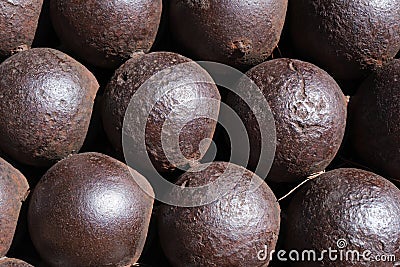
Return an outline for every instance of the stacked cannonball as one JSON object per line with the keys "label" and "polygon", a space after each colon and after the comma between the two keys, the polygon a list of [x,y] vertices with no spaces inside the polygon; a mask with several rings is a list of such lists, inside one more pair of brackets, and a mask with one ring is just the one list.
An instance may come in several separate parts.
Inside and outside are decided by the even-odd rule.
{"label": "stacked cannonball", "polygon": [[[0,267],[48,266],[89,267],[112,266],[191,267],[332,266],[394,266],[400,263],[400,81],[400,26],[400,0],[91,0],[0,0]],[[227,108],[236,115],[246,133],[238,138],[248,145],[248,149],[233,150],[239,144],[229,137],[233,134],[219,122]],[[221,79],[243,91],[255,106],[249,105],[241,95],[220,83]],[[158,176],[175,190],[159,191]],[[231,161],[234,152],[247,157],[244,163]],[[266,111],[273,119],[266,125],[259,121]],[[236,81],[226,73],[242,73]],[[266,160],[264,152],[271,154],[271,161]],[[217,197],[205,202],[214,193]]]}

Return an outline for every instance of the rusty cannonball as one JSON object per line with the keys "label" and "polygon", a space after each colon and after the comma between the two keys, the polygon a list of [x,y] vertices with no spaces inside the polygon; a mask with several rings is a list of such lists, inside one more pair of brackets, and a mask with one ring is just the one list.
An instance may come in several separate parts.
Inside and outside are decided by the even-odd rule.
{"label": "rusty cannonball", "polygon": [[116,68],[131,56],[134,52],[148,52],[154,43],[159,26],[161,17],[162,5],[162,0],[145,0],[127,1],[123,0],[111,1],[98,0],[92,1],[70,0],[51,0],[51,16],[55,30],[63,44],[88,63],[99,67],[110,68]]}
{"label": "rusty cannonball", "polygon": [[41,179],[32,194],[28,214],[28,223],[30,235],[35,246],[41,257],[51,266],[129,266],[136,263],[143,249],[149,225],[153,202],[153,193],[151,187],[144,177],[124,164],[106,155],[91,152],[71,156],[55,164]]}
{"label": "rusty cannonball", "polygon": [[370,167],[375,169],[386,176],[396,179],[400,179],[400,137],[399,133],[400,129],[400,59],[395,59],[371,75],[360,87],[355,96],[351,98],[349,111],[350,119],[350,129],[351,143],[356,155]]}
{"label": "rusty cannonball", "polygon": [[173,0],[170,3],[170,10],[169,14],[171,31],[177,42],[194,55],[195,59],[220,62],[235,67],[243,68],[254,66],[266,60],[271,54],[278,44],[285,20],[288,2],[288,0]]}
{"label": "rusty cannonball", "polygon": [[14,159],[22,163],[35,166],[48,166],[72,153],[77,153],[83,144],[88,129],[95,97],[99,86],[94,76],[82,65],[67,55],[54,49],[44,48],[37,48],[21,52],[9,58],[0,65],[0,124],[0,147],[3,151]]}
{"label": "rusty cannonball", "polygon": [[[347,106],[345,98],[340,88],[333,78],[327,73],[313,64],[297,60],[283,58],[265,62],[249,70],[246,74],[258,87],[262,92],[270,107],[275,120],[276,134],[276,148],[274,161],[268,176],[269,180],[277,182],[296,182],[310,175],[324,170],[330,163],[338,152],[343,139],[346,123]],[[264,125],[259,125],[251,109],[239,98],[232,94],[230,94],[227,102],[238,114],[246,127],[249,136],[250,148],[249,166],[252,170],[259,164],[264,162],[259,162],[260,148],[261,141],[260,128]]]}
{"label": "rusty cannonball", "polygon": [[34,39],[43,2],[43,0],[0,0],[0,59],[9,56],[14,53],[30,48]]}
{"label": "rusty cannonball", "polygon": [[[286,246],[287,251],[295,250],[300,252],[314,250],[319,259],[323,250],[337,250],[330,255],[337,256],[337,260],[330,260],[327,251],[322,261],[296,261],[290,266],[319,267],[346,267],[350,266],[365,267],[373,267],[377,266],[388,267],[394,266],[392,261],[383,261],[379,262],[373,261],[374,257],[385,255],[393,255],[398,259],[400,255],[400,190],[390,182],[382,177],[373,173],[357,169],[337,169],[323,174],[304,185],[295,195],[291,202],[287,213]],[[342,256],[343,260],[339,260],[340,250],[342,254],[357,251],[359,256],[355,254]]]}
{"label": "rusty cannonball", "polygon": [[267,184],[256,175],[240,166],[224,162],[213,162],[204,170],[201,165],[195,167],[180,177],[175,184],[182,187],[200,187],[214,182],[224,176],[228,175],[227,179],[237,179],[233,189],[226,192],[218,199],[209,204],[195,207],[181,207],[164,204],[158,210],[158,226],[161,245],[170,263],[175,267],[181,267],[190,266],[195,267],[212,266],[227,267],[236,266],[245,267],[268,266],[269,257],[261,261],[257,256],[258,251],[269,249],[264,252],[268,254],[275,249],[280,227],[280,208],[275,196]]}
{"label": "rusty cannonball", "polygon": [[357,80],[363,77],[370,70],[383,65],[395,56],[400,49],[400,4],[398,0],[380,1],[363,0],[355,1],[337,0],[325,1],[303,0],[294,0],[289,6],[290,31],[292,36],[292,44],[303,57],[317,64],[332,74],[335,78],[345,80]]}
{"label": "rusty cannonball", "polygon": [[[10,248],[16,228],[22,203],[28,195],[29,191],[29,186],[25,176],[7,162],[0,157],[0,258],[5,256]],[[0,260],[0,266],[3,266],[1,262]]]}
{"label": "rusty cannonball", "polygon": [[[209,147],[210,141],[202,141],[212,138],[216,127],[216,121],[212,119],[218,117],[219,107],[215,107],[204,99],[209,98],[219,102],[220,95],[217,87],[208,73],[196,63],[186,57],[170,52],[156,52],[148,54],[137,54],[118,69],[105,89],[103,115],[104,128],[109,139],[118,152],[123,152],[122,136],[124,121],[130,103],[134,96],[138,106],[144,108],[131,115],[129,123],[136,126],[139,119],[144,117],[147,121],[144,129],[138,129],[132,130],[133,144],[139,146],[137,139],[141,136],[145,136],[145,142],[147,153],[152,163],[157,170],[162,172],[171,171],[192,162],[199,161],[204,154],[200,153]],[[171,141],[172,136],[179,136],[179,148],[162,144],[162,135],[163,130]],[[164,125],[168,118],[175,125],[183,121],[188,121],[180,131],[166,131]],[[172,163],[167,156],[172,156],[181,152],[185,159]],[[199,117],[195,116],[198,110],[205,110],[205,116]],[[148,106],[152,107],[148,114],[143,113],[143,109]],[[181,104],[181,108],[173,109]]]}

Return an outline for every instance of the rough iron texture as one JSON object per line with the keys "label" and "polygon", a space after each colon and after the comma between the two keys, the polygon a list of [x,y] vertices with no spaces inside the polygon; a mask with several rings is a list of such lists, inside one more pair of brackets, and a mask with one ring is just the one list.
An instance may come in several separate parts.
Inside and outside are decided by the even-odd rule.
{"label": "rough iron texture", "polygon": [[329,71],[335,78],[356,80],[364,74],[365,70],[380,66],[395,56],[400,49],[400,4],[399,0],[381,1],[361,0],[357,1],[337,0],[330,1],[314,0],[297,0],[291,2],[289,6],[289,13],[291,24],[292,41],[296,48],[306,57]]}
{"label": "rough iron texture", "polygon": [[[151,77],[160,71],[168,69],[183,63],[189,63],[192,70],[185,79],[190,80],[190,84],[182,80],[183,86],[171,90],[157,100],[158,95],[143,97],[141,105],[146,106],[150,104],[155,104],[148,118],[145,133],[139,132],[133,135],[145,135],[146,147],[151,160],[156,169],[160,171],[170,171],[180,166],[170,163],[164,153],[167,148],[162,146],[161,135],[164,123],[172,115],[175,122],[191,119],[192,114],[188,114],[187,109],[195,111],[199,109],[207,110],[208,106],[199,106],[205,102],[199,98],[212,98],[220,101],[220,96],[218,90],[211,77],[198,65],[189,59],[174,53],[166,52],[156,52],[148,54],[137,54],[118,69],[106,89],[104,99],[103,122],[105,130],[111,142],[117,151],[122,151],[122,144],[121,140],[122,134],[123,120],[130,101],[139,88]],[[216,121],[206,118],[215,117],[219,114],[211,114],[204,118],[195,118],[187,123],[179,134],[180,146],[183,155],[189,160],[198,161],[201,156],[199,147],[202,140],[213,137],[216,125]],[[160,86],[159,91],[164,92],[162,87],[168,87],[172,79],[180,81],[180,70],[171,69],[167,79],[164,75],[155,76]],[[183,103],[186,107],[185,111],[177,111],[170,114],[173,107]],[[169,150],[169,156],[176,153]],[[207,81],[207,83],[194,81]],[[193,101],[187,102],[190,98]]]}
{"label": "rough iron texture", "polygon": [[23,261],[18,259],[8,258],[4,258],[0,259],[0,267],[33,267],[33,266]]}
{"label": "rough iron texture", "polygon": [[94,0],[90,1],[72,0],[51,0],[51,16],[56,31],[59,37],[64,44],[80,57],[89,63],[99,67],[114,68],[118,66],[126,60],[135,52],[148,52],[152,46],[155,39],[161,18],[162,0],[146,0],[128,1],[122,0],[112,1]]}
{"label": "rough iron texture", "polygon": [[34,39],[37,26],[43,2],[43,0],[0,0],[0,58],[9,56],[14,53],[30,48]]}
{"label": "rough iron texture", "polygon": [[0,157],[0,258],[6,255],[6,254],[9,249],[13,239],[22,203],[26,198],[28,194],[29,186],[25,177],[16,169]]}
{"label": "rough iron texture", "polygon": [[153,202],[153,198],[142,191],[145,186],[146,192],[153,192],[145,178],[122,163],[108,156],[97,153],[85,153],[71,156],[57,163],[44,175],[36,187],[31,198],[28,216],[29,230],[33,243],[43,259],[52,266],[126,266],[136,263],[143,249],[149,225]]}
{"label": "rough iron texture", "polygon": [[78,152],[84,141],[89,124],[95,96],[98,88],[98,84],[95,78],[84,66],[65,54],[52,49],[42,48],[38,48],[16,54],[0,64],[0,118],[0,146],[3,151],[16,160],[26,164],[38,166],[47,166],[73,153]]}
{"label": "rough iron texture", "polygon": [[247,67],[256,65],[266,60],[278,44],[285,20],[288,0],[172,0],[170,10],[170,21],[172,31],[177,41],[197,57],[202,60],[216,61],[236,67]]}
{"label": "rough iron texture", "polygon": [[350,102],[350,114],[351,119],[350,123],[351,141],[357,155],[371,167],[395,179],[400,180],[400,60],[396,59],[379,70],[370,77],[364,82]]}
{"label": "rough iron texture", "polygon": [[[344,134],[346,122],[346,103],[344,95],[335,81],[324,71],[312,64],[296,60],[286,59],[277,59],[260,64],[247,72],[247,76],[255,82],[267,100],[275,119],[277,139],[275,158],[268,179],[277,182],[294,182],[325,169],[335,156],[341,144]],[[229,105],[236,110],[246,126],[249,137],[251,152],[249,163],[251,170],[257,166],[260,152],[260,128],[252,112],[243,101],[232,95],[228,101]]]}
{"label": "rough iron texture", "polygon": [[[228,192],[221,198],[208,205],[188,208],[162,205],[158,213],[159,231],[162,248],[172,265],[176,267],[184,267],[189,266],[193,267],[212,266],[227,267],[236,266],[240,267],[267,266],[269,258],[261,262],[257,257],[257,252],[268,246],[268,253],[275,248],[278,237],[280,222],[280,210],[279,205],[271,189],[258,176],[243,168],[235,165],[230,177],[239,179],[233,190]],[[226,170],[228,163],[222,162],[214,162],[206,170],[192,172],[188,172],[180,177],[176,184],[188,187],[196,187],[206,185],[220,178],[221,174]],[[254,188],[252,179],[262,182],[259,187]]]}
{"label": "rough iron texture", "polygon": [[[356,250],[361,254],[367,250],[371,251],[371,259],[376,256],[387,255],[395,255],[399,260],[400,254],[400,191],[391,183],[382,177],[372,173],[356,169],[338,169],[323,174],[305,185],[297,192],[291,203],[288,211],[287,228],[287,236],[286,241],[287,249],[295,249],[300,251],[312,249],[318,252],[330,248],[338,250],[337,242],[342,238],[348,243],[343,250],[347,251]],[[393,262],[382,262],[366,261],[360,256],[361,260],[357,262],[343,261],[332,261],[328,259],[328,254],[325,254],[325,261],[308,262],[293,264],[293,266],[322,267],[322,266],[343,267],[353,266],[358,267],[368,266],[372,267],[379,266],[386,267],[393,266]]]}

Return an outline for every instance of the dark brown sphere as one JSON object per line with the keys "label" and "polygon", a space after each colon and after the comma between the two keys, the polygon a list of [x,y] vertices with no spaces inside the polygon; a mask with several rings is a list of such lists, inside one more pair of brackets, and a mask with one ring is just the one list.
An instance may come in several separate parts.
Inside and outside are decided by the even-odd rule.
{"label": "dark brown sphere", "polygon": [[34,245],[43,259],[52,266],[125,266],[136,263],[142,251],[146,238],[152,210],[153,198],[145,193],[142,188],[153,195],[152,190],[145,178],[122,163],[108,156],[97,153],[86,153],[71,156],[57,163],[40,180],[33,193],[30,203],[28,215],[29,230]]}
{"label": "dark brown sphere", "polygon": [[[103,122],[105,130],[111,142],[118,152],[122,152],[122,131],[125,114],[132,98],[140,88],[144,84],[151,78],[153,83],[157,84],[159,93],[166,89],[172,89],[161,96],[151,93],[144,95],[138,104],[144,107],[155,104],[148,116],[145,131],[132,133],[134,136],[145,135],[145,139],[147,152],[155,168],[160,171],[170,171],[182,166],[175,163],[171,163],[164,153],[168,150],[169,156],[180,152],[188,160],[180,164],[185,165],[189,161],[197,161],[201,159],[200,144],[204,145],[204,149],[208,148],[210,142],[202,143],[204,139],[213,137],[217,121],[207,118],[218,117],[212,109],[208,117],[198,118],[192,117],[198,109],[207,110],[212,105],[200,98],[210,98],[220,101],[220,95],[218,89],[209,75],[204,69],[189,59],[178,54],[167,52],[156,52],[148,54],[137,54],[118,69],[106,88],[104,98]],[[168,118],[174,122],[189,121],[179,133],[179,151],[172,151],[172,147],[163,147],[161,136],[164,124]],[[172,112],[173,108],[181,103],[186,108]],[[191,71],[186,76],[182,78],[181,68]],[[162,75],[156,74],[162,71],[172,70]],[[169,88],[173,83],[180,84],[175,88]],[[173,68],[180,64],[188,67]],[[142,115],[133,113],[133,117]],[[176,134],[171,131],[171,135]]]}
{"label": "dark brown sphere", "polygon": [[297,0],[291,2],[289,6],[290,25],[293,44],[303,56],[327,70],[336,78],[346,80],[356,80],[363,76],[366,70],[381,66],[386,62],[394,57],[400,49],[400,4],[398,0],[380,1],[363,0],[357,1],[333,0],[329,1]]}
{"label": "dark brown sphere", "polygon": [[[215,266],[224,267],[241,266],[245,267],[266,266],[270,257],[263,261],[258,259],[257,255],[258,251],[268,248],[268,254],[275,249],[280,227],[280,207],[273,193],[266,183],[253,173],[241,167],[231,164],[232,168],[228,178],[239,179],[232,191],[226,192],[223,197],[207,205],[195,207],[178,207],[166,205],[161,206],[158,215],[158,223],[161,245],[170,263],[175,267],[202,267]],[[194,172],[188,172],[180,177],[176,184],[188,187],[197,187],[206,185],[220,178],[230,163],[220,162],[215,162],[203,170],[193,169]],[[259,187],[254,188],[255,180]]]}
{"label": "dark brown sphere", "polygon": [[88,129],[95,97],[99,86],[94,76],[81,64],[65,54],[56,50],[45,48],[37,48],[21,52],[9,58],[0,65],[0,119],[0,146],[3,151],[14,159],[22,163],[37,166],[47,166],[73,153],[77,153],[83,144]]}
{"label": "dark brown sphere", "polygon": [[170,10],[170,26],[174,35],[176,40],[197,57],[202,60],[216,61],[236,67],[247,67],[256,65],[266,60],[278,44],[285,20],[288,1],[283,0],[177,0],[172,0]]}
{"label": "dark brown sphere", "polygon": [[29,191],[29,186],[27,180],[20,172],[7,162],[0,157],[0,258],[6,255],[6,254],[10,248],[16,228],[22,203],[28,195]]}
{"label": "dark brown sphere", "polygon": [[51,0],[51,15],[54,27],[62,43],[84,60],[93,65],[106,68],[116,68],[131,56],[134,52],[148,52],[152,46],[155,40],[161,18],[162,4],[162,0],[145,0],[127,1],[123,0],[111,1],[97,0],[91,1],[69,0]]}
{"label": "dark brown sphere", "polygon": [[[335,156],[339,149],[344,135],[346,122],[346,104],[345,97],[334,79],[321,69],[312,64],[296,60],[286,59],[276,59],[260,64],[245,74],[254,81],[265,97],[270,107],[275,120],[276,134],[277,139],[275,157],[268,179],[277,182],[295,182],[304,178],[309,175],[322,171],[328,166]],[[230,106],[235,109],[244,122],[249,136],[250,146],[250,156],[249,165],[252,170],[259,164],[260,147],[261,142],[260,127],[251,110],[242,100],[235,96],[231,95],[228,100]]]}
{"label": "dark brown sphere", "polygon": [[350,114],[351,120],[350,124],[351,142],[356,153],[369,167],[373,168],[382,173],[395,179],[400,179],[400,137],[399,133],[400,129],[400,60],[396,59],[372,75],[364,82],[350,102]]}
{"label": "dark brown sphere", "polygon": [[[310,249],[320,253],[324,250],[332,249],[345,251],[359,251],[361,261],[350,262],[344,256],[343,261],[331,261],[326,253],[324,261],[296,263],[292,266],[323,267],[321,266],[344,267],[353,266],[357,267],[368,266],[374,267],[379,266],[386,267],[393,266],[393,262],[383,262],[365,261],[361,254],[368,250],[372,253],[364,255],[373,259],[377,256],[395,255],[398,260],[400,256],[400,191],[391,183],[382,177],[370,172],[356,169],[338,169],[323,174],[306,184],[297,192],[288,209],[286,246],[288,250],[296,250],[300,252]],[[334,254],[339,258],[339,253]]]}
{"label": "dark brown sphere", "polygon": [[1,259],[0,260],[0,267],[33,267],[33,266],[21,260],[12,258],[3,258]]}
{"label": "dark brown sphere", "polygon": [[43,0],[0,0],[0,58],[9,56],[13,53],[30,48],[34,39],[43,2]]}

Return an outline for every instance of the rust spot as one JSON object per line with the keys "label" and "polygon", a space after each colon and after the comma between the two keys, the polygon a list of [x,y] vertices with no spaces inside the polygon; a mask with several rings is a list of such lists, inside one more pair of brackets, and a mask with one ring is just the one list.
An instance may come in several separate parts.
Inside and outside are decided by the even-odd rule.
{"label": "rust spot", "polygon": [[128,77],[126,73],[122,73],[117,76],[117,81],[118,85],[123,85],[126,81],[127,83]]}
{"label": "rust spot", "polygon": [[28,45],[24,44],[22,45],[20,45],[15,48],[11,50],[11,53],[12,55],[17,53],[20,52],[25,51],[30,49],[30,47]]}
{"label": "rust spot", "polygon": [[233,41],[231,45],[231,47],[234,52],[238,52],[244,55],[247,55],[251,53],[253,49],[252,41],[247,39],[242,39],[244,40]]}

